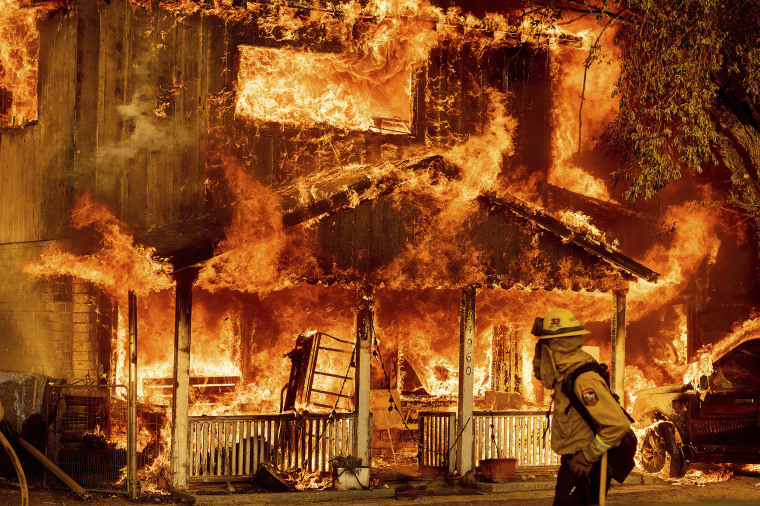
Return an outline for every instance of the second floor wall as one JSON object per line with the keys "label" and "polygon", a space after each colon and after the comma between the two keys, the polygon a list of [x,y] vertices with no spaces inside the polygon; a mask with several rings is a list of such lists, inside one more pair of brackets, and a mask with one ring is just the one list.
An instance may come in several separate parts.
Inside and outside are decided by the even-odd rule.
{"label": "second floor wall", "polygon": [[[238,95],[247,76],[241,70],[243,48],[263,48],[275,51],[275,59],[292,53],[332,55],[361,51],[362,33],[378,25],[375,19],[330,31],[323,20],[313,26],[308,20],[292,33],[284,35],[267,8],[235,15],[148,8],[123,0],[107,2],[84,0],[53,12],[38,22],[40,33],[38,100],[38,120],[25,126],[0,130],[0,163],[7,181],[1,190],[0,243],[59,238],[66,234],[67,216],[75,195],[86,190],[138,231],[199,215],[233,198],[223,167],[233,161],[266,184],[276,185],[327,167],[371,163],[441,150],[486,128],[493,92],[517,122],[514,153],[504,164],[505,172],[547,171],[550,161],[550,50],[508,38],[497,41],[488,34],[443,33],[451,27],[425,26],[435,40],[409,74],[409,85],[383,91],[386,97],[408,109],[408,118],[377,118],[371,129],[347,129],[325,123],[311,124],[272,121],[240,112]],[[295,68],[290,80],[299,80],[299,68]]]}

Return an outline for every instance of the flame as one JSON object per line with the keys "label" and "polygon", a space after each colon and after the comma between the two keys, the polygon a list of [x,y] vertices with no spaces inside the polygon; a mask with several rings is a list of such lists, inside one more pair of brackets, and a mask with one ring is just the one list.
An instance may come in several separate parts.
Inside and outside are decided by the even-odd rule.
{"label": "flame", "polygon": [[290,477],[296,490],[319,490],[326,489],[327,487],[332,485],[332,477],[323,473],[317,472],[310,473],[305,470],[299,470],[291,475]]}
{"label": "flame", "polygon": [[197,284],[211,291],[228,288],[244,291],[264,293],[294,285],[302,275],[316,264],[311,252],[313,248],[303,233],[304,229],[296,227],[285,233],[279,201],[273,192],[251,177],[241,165],[230,160],[224,165],[225,176],[231,187],[237,190],[237,204],[233,220],[227,231],[226,238],[218,247],[215,256],[205,264],[199,275]]}
{"label": "flame", "polygon": [[506,112],[506,98],[504,94],[493,89],[486,90],[488,101],[487,113],[489,120],[482,134],[469,136],[465,141],[452,146],[444,155],[450,161],[463,169],[462,185],[464,198],[473,198],[486,191],[494,188],[502,166],[502,157],[510,155],[514,152],[513,136],[517,121]]}
{"label": "flame", "polygon": [[[660,383],[675,383],[685,379],[689,381],[699,377],[705,369],[706,365],[686,367],[686,314],[678,302],[684,293],[688,293],[693,280],[699,279],[703,272],[715,263],[726,230],[720,215],[713,209],[697,205],[693,201],[681,205],[671,206],[663,217],[666,223],[676,223],[669,241],[653,245],[646,253],[641,262],[663,274],[656,284],[640,280],[630,285],[627,304],[627,317],[629,321],[646,321],[652,327],[651,336],[642,343],[649,346],[650,350],[657,350],[656,356],[662,356],[664,360],[657,361],[640,352],[631,354],[628,362],[639,367],[644,374]],[[662,320],[662,315],[675,310],[677,314],[668,322]]]}
{"label": "flame", "polygon": [[[363,7],[357,1],[337,6],[343,18],[339,40],[347,49],[338,53],[319,53],[288,48],[271,49],[240,46],[236,115],[252,119],[311,127],[320,124],[329,124],[343,129],[367,130],[377,125],[373,117],[394,118],[409,122],[412,74],[424,61],[439,35],[429,22],[423,21],[422,16],[437,15],[438,11],[425,3],[372,1]],[[296,9],[291,9],[288,20],[288,9],[282,9],[277,22],[278,29],[289,33],[305,24],[298,19]],[[332,13],[312,11],[308,22],[335,23]]]}
{"label": "flame", "polygon": [[683,383],[692,385],[699,391],[699,379],[703,376],[709,376],[714,372],[713,363],[725,354],[746,340],[756,338],[760,329],[760,316],[755,316],[734,326],[731,332],[718,342],[705,345],[697,351],[696,355],[688,365],[683,376]]}
{"label": "flame", "polygon": [[37,86],[39,43],[39,32],[36,26],[36,21],[41,13],[51,8],[51,4],[32,8],[25,6],[20,0],[0,0],[0,97],[6,93],[10,94],[10,104],[0,103],[0,122],[4,125],[21,125],[37,118]]}
{"label": "flame", "polygon": [[[156,454],[152,455],[154,459],[150,465],[138,467],[137,477],[140,481],[142,485],[142,490],[154,493],[169,493],[169,491],[158,489],[159,477],[163,477],[165,483],[168,483],[168,478],[170,474],[170,443],[172,436],[171,414],[169,413],[166,423],[159,428],[153,428],[153,432],[151,436],[159,441],[159,447]],[[158,437],[154,436],[156,431],[159,433]]]}
{"label": "flame", "polygon": [[[118,322],[116,336],[111,359],[111,369],[116,380],[115,383],[128,384],[128,365],[127,360],[129,344],[127,317],[124,315],[123,311],[119,311],[117,318]],[[123,297],[119,306],[123,307],[127,304]],[[124,391],[118,389],[116,394],[120,394]],[[123,393],[126,397],[126,392]]]}
{"label": "flame", "polygon": [[[273,49],[250,47],[241,47],[238,95],[235,114],[257,120],[310,127],[320,124],[329,124],[343,129],[368,130],[375,125],[374,117],[399,118],[408,122],[410,116],[409,105],[411,74],[407,72],[388,82],[374,83],[370,85],[358,84],[358,90],[351,89],[355,81],[355,62],[341,60],[345,58],[344,54],[330,55],[318,53],[306,53],[289,48]],[[374,98],[360,91],[389,90],[397,89],[408,100],[388,101],[389,97]],[[302,76],[304,68],[313,76]]]}
{"label": "flame", "polygon": [[618,249],[618,240],[608,241],[606,235],[598,228],[591,223],[591,218],[581,212],[565,210],[559,213],[559,217],[566,225],[607,245],[616,250]]}
{"label": "flame", "polygon": [[510,323],[517,325],[522,333],[522,339],[519,346],[522,364],[521,373],[522,388],[521,392],[526,406],[543,406],[545,402],[542,387],[538,390],[539,383],[533,380],[532,362],[536,338],[529,333],[536,317],[543,317],[549,310],[559,307],[567,307],[572,309],[576,315],[592,333],[586,338],[586,344],[599,346],[603,357],[609,353],[609,328],[608,323],[611,296],[607,293],[595,292],[586,292],[530,290],[513,289],[507,290],[497,288],[478,291],[476,301],[476,324],[478,337],[490,339],[495,325]]}
{"label": "flame", "polygon": [[60,244],[53,245],[41,257],[39,261],[25,265],[24,270],[28,275],[39,276],[68,275],[89,281],[107,290],[116,297],[131,289],[139,295],[169,288],[173,285],[169,276],[171,270],[167,265],[152,259],[153,249],[135,245],[133,237],[128,231],[126,224],[115,218],[107,207],[94,201],[88,192],[78,196],[71,214],[71,225],[78,230],[92,228],[102,236],[100,249],[90,255],[77,255],[64,250]]}
{"label": "flame", "polygon": [[684,384],[690,384],[695,386],[699,386],[699,380],[701,376],[709,376],[713,371],[713,365],[712,367],[713,358],[712,354],[702,352],[696,360],[689,364],[682,380]]}
{"label": "flame", "polygon": [[[606,163],[599,164],[599,155],[593,153],[595,140],[600,137],[604,129],[617,113],[618,105],[612,98],[615,82],[619,74],[620,63],[617,54],[608,55],[600,64],[599,53],[591,49],[596,41],[591,29],[598,32],[602,29],[592,21],[580,20],[568,26],[565,30],[572,31],[583,40],[583,50],[559,45],[553,46],[552,81],[555,106],[552,112],[554,125],[554,163],[549,173],[548,183],[605,201],[610,200],[610,190],[603,178],[610,174]],[[612,39],[614,33],[605,33],[601,42],[607,48],[613,48]],[[586,61],[589,56],[589,50],[593,52],[594,63],[584,72]],[[579,123],[582,127],[579,145]]]}
{"label": "flame", "polygon": [[[458,387],[458,367],[459,325],[458,320],[459,292],[455,290],[394,290],[377,290],[376,297],[377,334],[384,337],[383,357],[388,357],[396,349],[401,362],[409,363],[421,385],[407,384],[408,376],[401,379],[399,389],[409,391],[415,386],[420,386],[430,395],[456,395]],[[498,324],[515,323],[522,329],[523,338],[517,347],[522,356],[522,393],[527,403],[543,404],[543,398],[537,398],[532,379],[532,355],[536,340],[528,334],[535,317],[544,315],[551,308],[564,306],[576,308],[578,316],[585,322],[609,319],[610,294],[594,292],[554,292],[521,290],[486,289],[476,292],[476,334],[474,384],[477,395],[482,395],[488,387],[493,329]],[[609,347],[606,335],[597,331],[588,343],[600,345],[608,354]],[[598,329],[591,323],[587,328]]]}
{"label": "flame", "polygon": [[[457,356],[459,335],[458,313],[459,303],[459,293],[451,290],[428,290],[420,297],[412,291],[389,291],[383,290],[376,293],[376,333],[383,343],[383,357],[390,357],[395,350],[401,364],[404,360],[413,369],[401,368],[398,387],[400,391],[411,390],[421,387],[430,395],[456,395],[458,380],[458,360]],[[416,373],[421,384],[412,384],[410,376],[412,372]]]}
{"label": "flame", "polygon": [[693,469],[688,470],[684,477],[676,479],[668,479],[678,485],[684,485],[686,484],[700,486],[700,487],[715,483],[721,483],[730,479],[733,474],[734,470],[733,466],[728,464],[707,465],[705,470]]}
{"label": "flame", "polygon": [[627,397],[627,406],[632,407],[636,398],[636,394],[638,391],[657,386],[655,382],[652,379],[648,378],[640,368],[634,365],[626,365],[625,370],[624,390]]}
{"label": "flame", "polygon": [[[664,218],[665,223],[673,223],[677,224],[673,245],[656,244],[648,251],[643,260],[644,264],[663,274],[656,284],[640,281],[631,285],[631,299],[637,300],[632,309],[643,312],[647,310],[647,304],[661,304],[665,300],[670,300],[683,291],[685,287],[694,276],[698,267],[703,264],[714,264],[721,243],[718,232],[724,227],[721,216],[712,209],[699,206],[698,202],[693,201],[668,209]],[[658,296],[652,296],[656,292]]]}
{"label": "flame", "polygon": [[[290,361],[282,355],[294,348],[296,336],[310,326],[316,326],[324,333],[352,341],[354,293],[340,288],[298,286],[272,293],[265,297],[222,290],[211,293],[198,287],[193,290],[191,353],[191,376],[239,378],[225,394],[207,396],[201,388],[191,388],[191,415],[222,415],[252,413],[275,413],[279,411],[281,389],[287,382],[290,370]],[[150,389],[145,387],[145,380],[171,378],[173,365],[174,312],[172,291],[164,291],[138,300],[138,375],[141,380],[140,395],[153,402],[160,401]],[[346,372],[345,360],[329,363],[327,353],[317,363],[318,369],[343,376]],[[337,392],[340,385],[333,382],[320,386]],[[351,384],[343,392],[350,396],[354,390]]]}

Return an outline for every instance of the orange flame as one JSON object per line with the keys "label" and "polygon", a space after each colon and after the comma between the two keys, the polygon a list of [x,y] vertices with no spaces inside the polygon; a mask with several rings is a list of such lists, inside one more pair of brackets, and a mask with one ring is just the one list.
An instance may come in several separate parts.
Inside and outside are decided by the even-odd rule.
{"label": "orange flame", "polygon": [[[418,18],[424,15],[436,15],[438,11],[427,5],[407,2],[372,1],[363,7],[357,2],[351,2],[337,7],[343,15],[341,41],[348,49],[339,53],[317,53],[284,48],[275,50],[242,46],[240,50],[236,114],[255,120],[299,125],[307,127],[325,123],[345,129],[366,130],[378,125],[373,118],[380,117],[409,121],[412,74],[424,61],[439,36],[430,23]],[[284,8],[277,22],[278,28],[303,25],[292,9],[293,18],[283,19],[288,11]],[[329,14],[312,11],[310,22],[330,16],[329,23],[335,22]]]}
{"label": "orange flame", "polygon": [[135,245],[133,237],[127,230],[127,226],[113,216],[107,207],[92,200],[90,194],[86,193],[79,196],[71,213],[71,223],[74,228],[80,230],[86,227],[91,227],[101,235],[101,248],[91,255],[76,255],[63,250],[60,245],[53,245],[37,262],[24,266],[24,272],[36,276],[68,275],[89,281],[107,290],[116,297],[124,296],[126,291],[131,289],[138,294],[145,294],[159,290],[167,289],[173,286],[169,276],[170,268],[165,264],[155,261],[152,257],[153,249]]}
{"label": "orange flame", "polygon": [[0,121],[4,124],[22,124],[37,118],[37,83],[39,44],[39,33],[35,24],[39,10],[32,8],[22,8],[22,3],[18,0],[0,0],[0,98],[6,93],[11,93],[10,104],[0,103]]}
{"label": "orange flame", "polygon": [[[608,165],[600,154],[593,152],[595,142],[609,122],[616,116],[618,107],[612,96],[615,81],[619,73],[619,60],[615,57],[600,64],[597,57],[584,73],[584,66],[589,55],[589,43],[593,38],[591,30],[599,32],[602,28],[585,20],[570,25],[585,41],[583,50],[554,45],[553,80],[555,106],[553,110],[554,132],[554,164],[549,173],[548,183],[605,201],[611,197],[608,185],[603,179],[609,175]],[[603,42],[608,49],[612,47],[612,33],[605,33]]]}
{"label": "orange flame", "polygon": [[233,220],[227,231],[226,238],[218,247],[215,256],[204,265],[198,277],[197,285],[212,291],[227,288],[251,292],[264,293],[294,285],[308,271],[315,268],[312,246],[304,233],[305,228],[293,227],[286,234],[278,199],[272,191],[246,173],[244,167],[231,160],[223,167],[228,183],[237,193],[237,204]]}

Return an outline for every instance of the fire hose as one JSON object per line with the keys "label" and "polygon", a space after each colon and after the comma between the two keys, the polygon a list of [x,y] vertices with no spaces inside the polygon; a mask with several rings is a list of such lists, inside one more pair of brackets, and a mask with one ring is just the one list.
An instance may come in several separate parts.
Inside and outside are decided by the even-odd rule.
{"label": "fire hose", "polygon": [[10,443],[4,435],[0,431],[0,445],[2,445],[8,454],[15,468],[19,481],[21,492],[21,506],[29,506],[29,498],[26,478],[20,462]]}

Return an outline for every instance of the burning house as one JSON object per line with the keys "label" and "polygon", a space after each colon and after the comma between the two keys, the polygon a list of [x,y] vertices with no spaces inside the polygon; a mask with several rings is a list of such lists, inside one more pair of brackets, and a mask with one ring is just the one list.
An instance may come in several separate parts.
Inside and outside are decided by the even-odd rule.
{"label": "burning house", "polygon": [[[96,1],[18,4],[11,0],[1,43],[0,158],[5,179],[0,217],[0,256],[6,271],[0,291],[4,381],[0,399],[15,430],[37,423],[38,444],[57,465],[93,489],[108,486],[186,489],[191,483],[250,480],[264,463],[300,475],[302,487],[330,468],[333,456],[350,454],[375,465],[378,454],[465,473],[487,455],[533,455],[530,465],[552,465],[550,451],[538,442],[545,397],[529,366],[534,344],[527,331],[534,318],[554,306],[572,306],[590,330],[601,360],[612,364],[614,388],[621,395],[681,374],[699,346],[726,337],[735,322],[749,322],[756,255],[746,246],[751,230],[736,217],[725,227],[709,207],[688,206],[683,189],[674,189],[665,218],[615,201],[603,179],[611,163],[589,146],[611,107],[597,96],[587,96],[586,117],[592,125],[579,155],[566,146],[579,127],[569,98],[579,90],[575,75],[589,49],[588,35],[530,25],[505,13],[478,18],[433,7],[350,2],[331,9],[293,3]],[[93,477],[81,464],[94,453],[111,475]],[[713,328],[701,324],[717,311],[726,315]],[[614,78],[593,83],[606,91]],[[708,201],[711,189],[697,185]]]}

